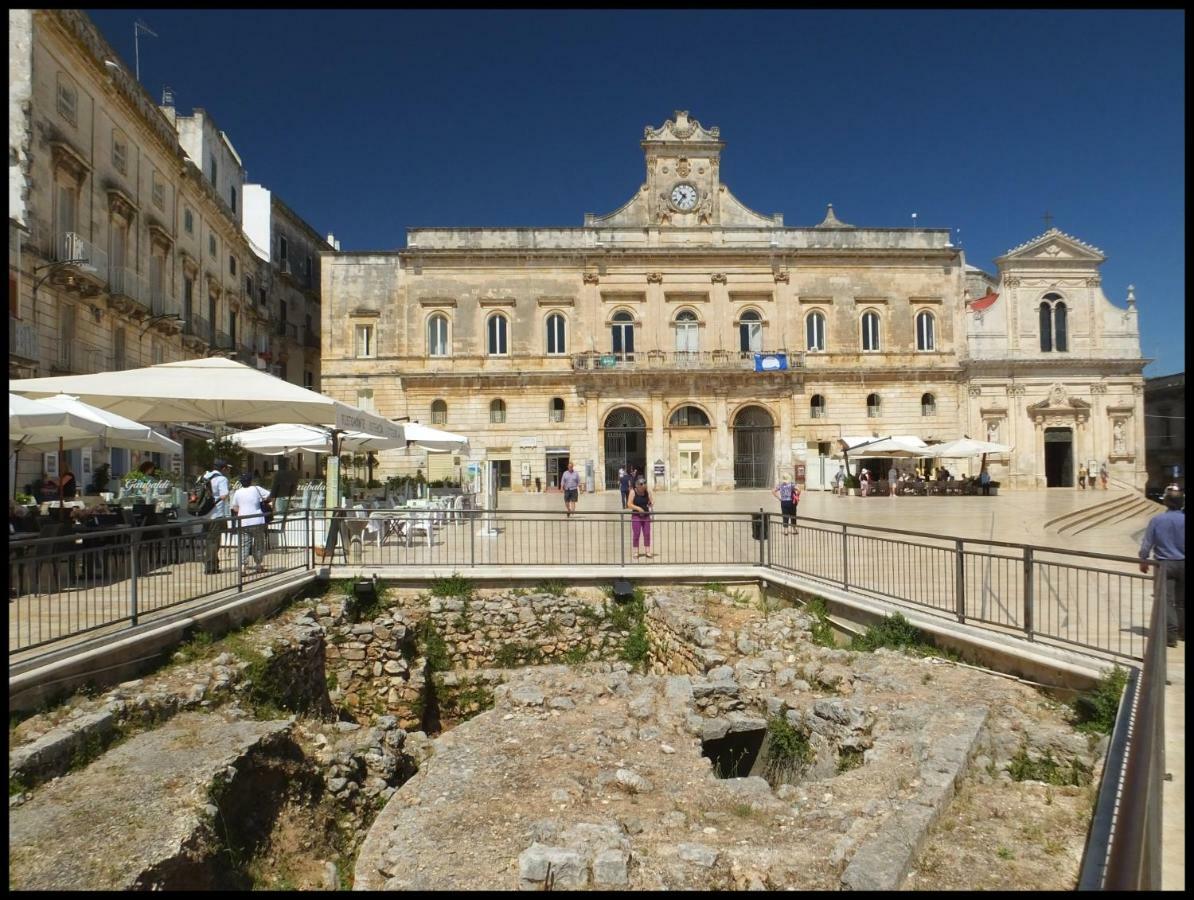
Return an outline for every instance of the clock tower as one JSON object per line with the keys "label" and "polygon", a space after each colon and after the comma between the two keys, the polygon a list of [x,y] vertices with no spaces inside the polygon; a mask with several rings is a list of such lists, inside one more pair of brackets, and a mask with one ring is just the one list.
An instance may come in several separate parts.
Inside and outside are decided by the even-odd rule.
{"label": "clock tower", "polygon": [[669,224],[681,226],[714,225],[719,223],[720,153],[725,144],[719,140],[719,128],[704,129],[696,119],[690,119],[687,111],[679,110],[659,128],[646,127],[642,146],[645,152],[647,176],[647,213],[650,224]]}

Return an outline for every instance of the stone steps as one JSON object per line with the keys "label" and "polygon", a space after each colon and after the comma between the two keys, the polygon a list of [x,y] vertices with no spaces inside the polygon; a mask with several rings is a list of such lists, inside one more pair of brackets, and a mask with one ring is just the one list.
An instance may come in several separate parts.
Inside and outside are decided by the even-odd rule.
{"label": "stone steps", "polygon": [[1116,524],[1139,515],[1150,515],[1161,510],[1159,506],[1138,493],[1128,492],[1112,493],[1104,500],[1064,514],[1049,520],[1045,523],[1045,528],[1058,534],[1075,535],[1100,527]]}
{"label": "stone steps", "polygon": [[57,890],[216,889],[238,887],[227,880],[230,868],[219,829],[228,825],[236,805],[268,803],[255,789],[263,771],[295,759],[297,749],[291,738],[292,720],[258,721],[211,713],[182,713],[155,730],[140,734],[113,748],[85,768],[70,772],[42,786],[22,805],[9,808],[9,885],[12,890]]}

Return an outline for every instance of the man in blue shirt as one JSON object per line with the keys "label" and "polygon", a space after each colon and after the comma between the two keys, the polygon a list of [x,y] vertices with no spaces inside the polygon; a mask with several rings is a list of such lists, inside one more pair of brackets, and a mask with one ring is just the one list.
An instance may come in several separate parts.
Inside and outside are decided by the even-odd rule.
{"label": "man in blue shirt", "polygon": [[[1179,639],[1184,640],[1184,493],[1175,485],[1169,485],[1161,499],[1168,509],[1150,520],[1140,547],[1139,556],[1142,561],[1154,557],[1159,568],[1156,582],[1161,599],[1166,603],[1167,645],[1173,648]],[[1148,562],[1141,562],[1140,570],[1146,573],[1150,570]]]}
{"label": "man in blue shirt", "polygon": [[219,551],[223,535],[227,529],[227,520],[230,514],[229,503],[229,487],[228,474],[231,469],[231,464],[223,460],[217,460],[210,471],[203,476],[210,481],[215,504],[208,515],[207,552],[206,562],[204,570],[206,574],[216,574],[220,572],[219,561]]}

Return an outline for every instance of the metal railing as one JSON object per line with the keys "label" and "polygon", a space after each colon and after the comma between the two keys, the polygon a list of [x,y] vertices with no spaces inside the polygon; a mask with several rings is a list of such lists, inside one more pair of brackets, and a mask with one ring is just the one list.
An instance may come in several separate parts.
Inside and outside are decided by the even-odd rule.
{"label": "metal railing", "polygon": [[53,248],[54,262],[72,262],[81,267],[90,267],[94,273],[102,277],[108,270],[108,254],[75,232],[60,232],[55,238]]}
{"label": "metal railing", "polygon": [[[686,369],[742,371],[754,369],[756,352],[719,350],[703,351],[673,351],[651,350],[632,352],[608,352],[590,351],[572,355],[573,371],[637,370],[641,369],[658,370]],[[766,351],[760,355],[785,355],[789,369],[803,367],[803,353],[794,353],[782,350]]]}
{"label": "metal railing", "polygon": [[185,335],[193,335],[201,338],[210,344],[212,334],[211,323],[205,318],[198,316],[190,316],[184,321],[182,332]]}
{"label": "metal railing", "polygon": [[[1164,688],[1166,683],[1167,661],[1165,603],[1156,602],[1152,611],[1142,669],[1130,669],[1108,748],[1098,796],[1079,875],[1078,890],[1162,890],[1162,810],[1165,757]],[[1154,565],[1155,595],[1163,596],[1160,567]]]}
{"label": "metal railing", "polygon": [[[59,523],[43,524],[41,537],[9,542],[9,654],[45,646],[114,625],[136,626],[144,616],[225,591],[243,591],[246,584],[265,575],[242,573],[237,557],[245,531],[239,520],[188,519],[162,524],[136,527],[120,526],[79,530]],[[269,545],[265,555],[269,574],[310,568],[310,519],[305,514],[287,520],[280,516],[267,527]],[[204,572],[213,546],[221,565],[218,574]]]}
{"label": "metal railing", "polygon": [[133,270],[125,267],[111,266],[108,272],[109,288],[112,295],[126,297],[147,308],[151,308],[150,294],[147,283]]}
{"label": "metal railing", "polygon": [[[656,513],[651,520],[651,562],[690,567],[736,564],[762,567],[887,601],[895,601],[962,622],[975,624],[1027,639],[1097,651],[1125,659],[1142,659],[1153,590],[1151,579],[1139,573],[1134,559],[995,541],[982,541],[800,517],[799,526],[786,535],[779,515],[760,513]],[[498,566],[622,566],[635,563],[634,520],[627,512],[576,513],[572,518],[538,512],[486,511],[451,508],[423,510],[347,510],[330,519],[326,511],[298,511],[290,520],[303,517],[310,546],[322,547],[330,524],[341,531],[340,552],[328,565],[357,564],[378,567],[446,567],[462,569]],[[15,555],[40,546],[36,540],[10,545],[10,564],[21,561]],[[64,612],[66,622],[78,617]]]}

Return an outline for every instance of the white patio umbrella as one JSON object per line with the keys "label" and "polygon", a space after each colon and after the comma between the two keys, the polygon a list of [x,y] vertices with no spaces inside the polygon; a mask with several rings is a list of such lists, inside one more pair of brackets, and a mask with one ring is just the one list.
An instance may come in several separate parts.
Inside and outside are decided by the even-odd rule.
{"label": "white patio umbrella", "polygon": [[[330,428],[290,423],[281,423],[228,435],[227,439],[254,453],[277,456],[297,452],[332,453],[332,437]],[[340,450],[357,452],[405,447],[407,441],[406,437],[395,439],[357,431],[348,431],[340,435]],[[404,425],[404,431],[411,427]]]}
{"label": "white patio umbrella", "polygon": [[[28,429],[20,433],[19,449],[57,450],[60,459],[68,444],[72,447],[90,446],[100,441],[122,448],[172,453],[181,452],[180,444],[140,423],[80,401],[77,397],[62,394],[35,400],[19,398],[19,409],[28,409],[28,404],[35,403],[40,407],[55,410],[69,419],[64,420],[63,428],[55,437],[37,429]],[[76,429],[90,421],[94,434],[76,434],[66,429]],[[10,441],[14,434],[13,416],[10,408]],[[63,485],[59,478],[59,502],[63,501]],[[30,411],[29,422],[33,415]]]}
{"label": "white patio umbrella", "polygon": [[33,444],[61,440],[64,447],[88,446],[96,442],[104,427],[92,418],[84,417],[37,399],[28,398],[17,394],[9,393],[9,438],[10,454]]}
{"label": "white patio umbrella", "polygon": [[416,422],[404,423],[405,438],[409,444],[431,452],[445,452],[458,450],[467,446],[469,442],[467,437],[431,427]]}
{"label": "white patio umbrella", "polygon": [[200,422],[218,425],[231,422],[262,425],[281,423],[324,425],[334,429],[333,448],[329,463],[327,500],[330,508],[336,504],[338,492],[338,437],[343,431],[362,431],[388,438],[403,440],[402,426],[377,415],[294,385],[267,373],[233,361],[217,357],[188,360],[147,367],[85,375],[60,376],[10,381],[10,391],[35,397],[65,392],[71,393],[96,406],[139,420],[154,422]]}
{"label": "white patio umbrella", "polygon": [[1010,452],[1014,447],[998,443],[978,440],[965,437],[930,447],[935,458],[966,458],[991,454],[998,454]]}

